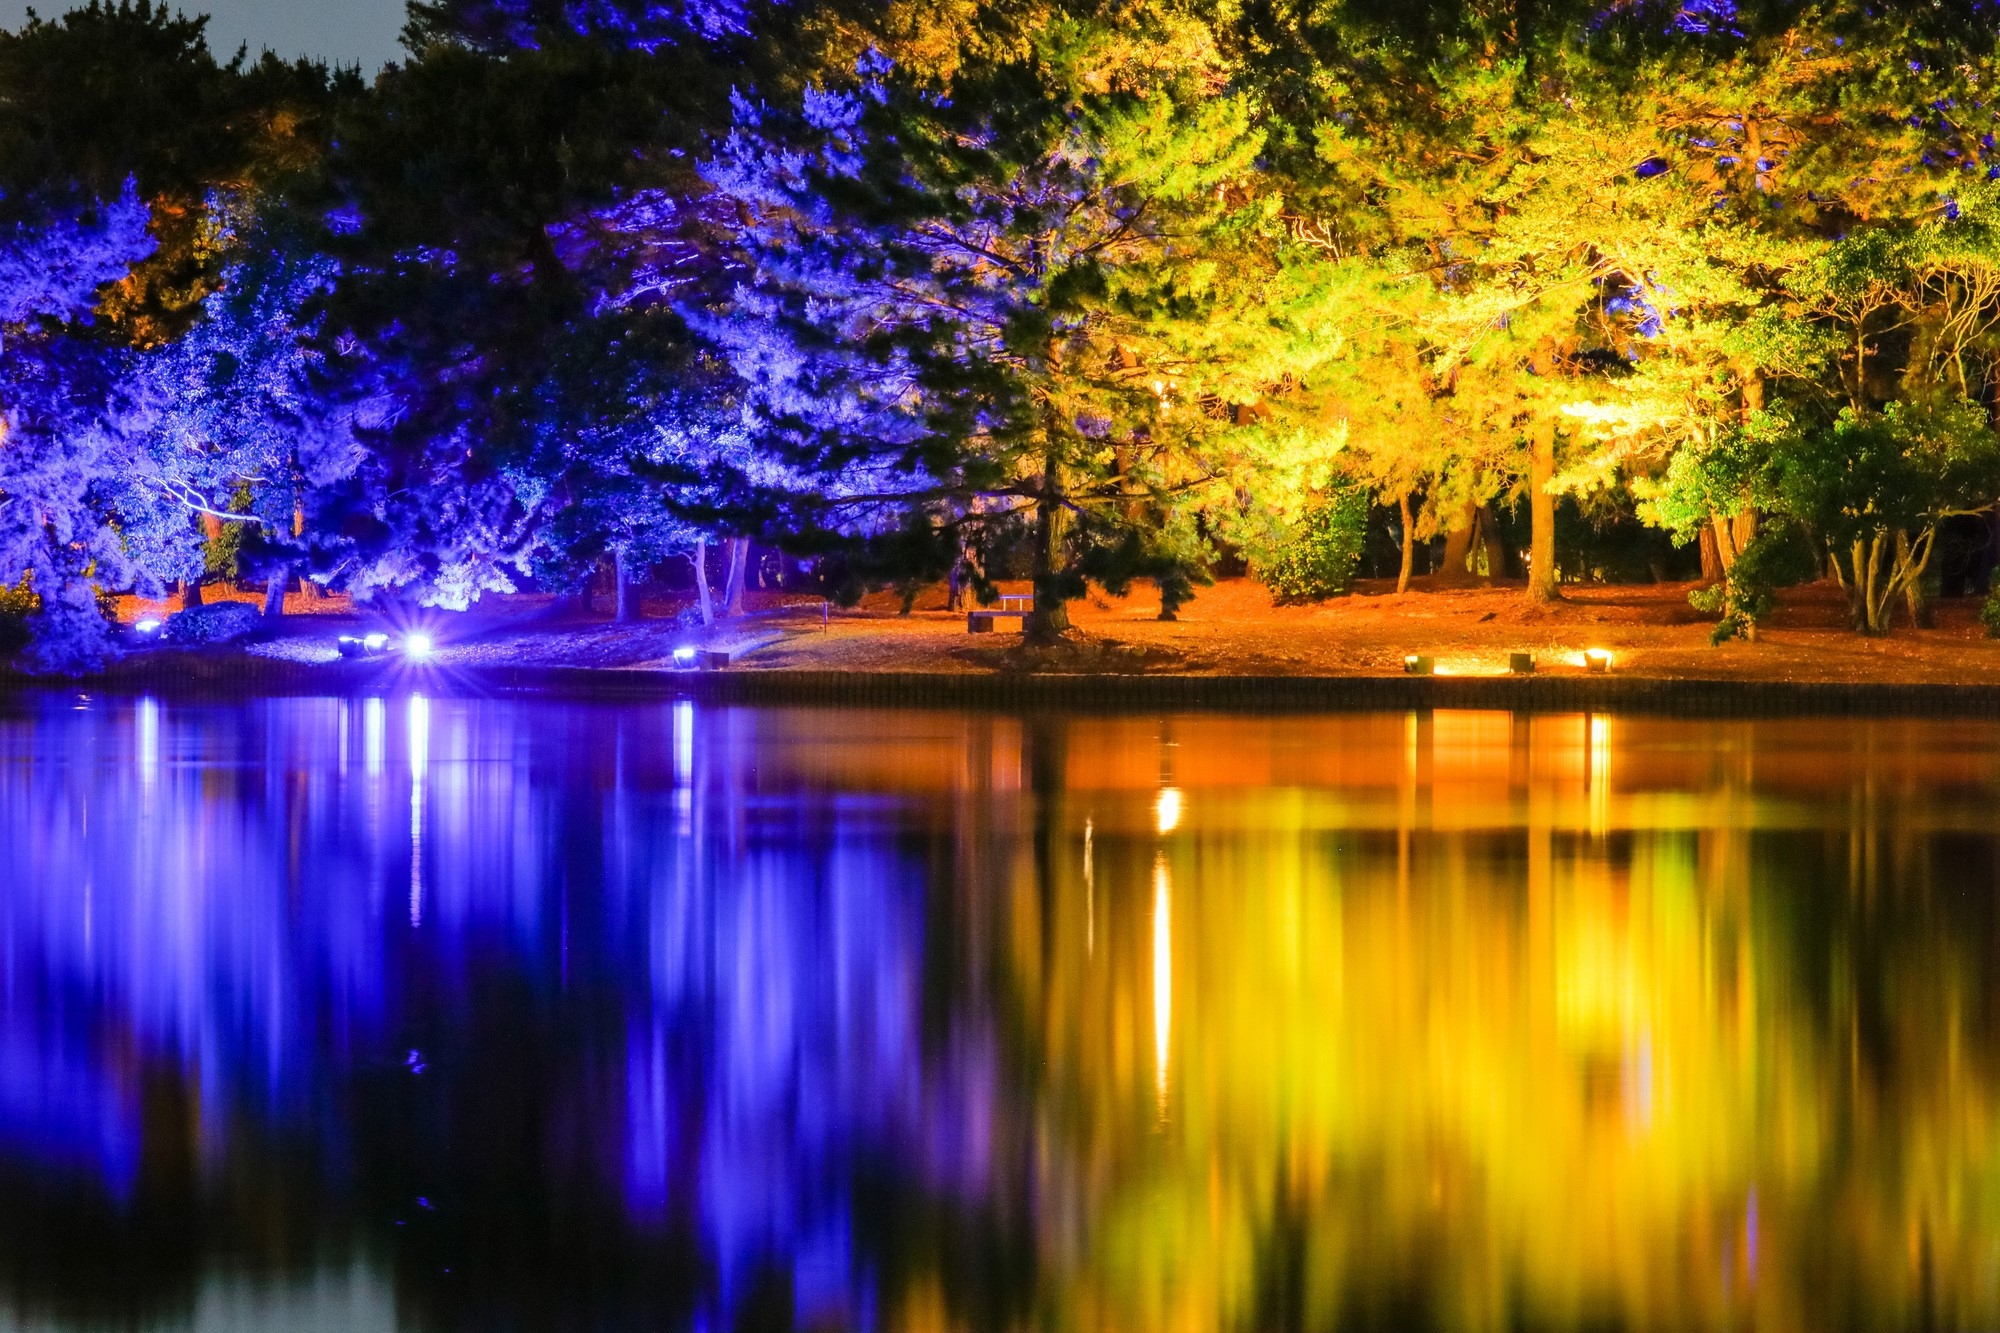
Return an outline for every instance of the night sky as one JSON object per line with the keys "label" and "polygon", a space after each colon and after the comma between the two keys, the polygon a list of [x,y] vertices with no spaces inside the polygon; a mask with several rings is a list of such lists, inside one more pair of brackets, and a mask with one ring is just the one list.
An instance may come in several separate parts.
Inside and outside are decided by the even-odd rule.
{"label": "night sky", "polygon": [[[228,59],[240,44],[247,43],[253,58],[265,47],[287,58],[302,55],[317,56],[339,64],[358,64],[371,76],[384,62],[401,57],[397,39],[404,19],[404,0],[207,0],[175,7],[210,14],[209,41],[219,58]],[[0,27],[16,28],[23,22],[30,0],[0,0]],[[39,0],[32,6],[46,18],[80,6],[83,0]]]}

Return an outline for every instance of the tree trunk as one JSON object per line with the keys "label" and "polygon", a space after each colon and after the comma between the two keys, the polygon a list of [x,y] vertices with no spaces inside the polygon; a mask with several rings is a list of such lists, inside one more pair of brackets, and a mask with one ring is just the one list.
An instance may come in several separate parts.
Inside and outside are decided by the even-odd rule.
{"label": "tree trunk", "polygon": [[1399,504],[1401,528],[1401,562],[1396,590],[1399,594],[1407,592],[1412,578],[1414,562],[1414,546],[1413,519],[1409,492],[1405,490],[1399,494]]}
{"label": "tree trunk", "polygon": [[1538,423],[1531,444],[1530,474],[1531,536],[1527,597],[1532,604],[1557,600],[1560,596],[1556,579],[1555,531],[1555,497],[1549,489],[1555,475],[1555,429],[1552,423]]}
{"label": "tree trunk", "polygon": [[1071,627],[1059,584],[1065,513],[1063,509],[1059,466],[1052,454],[1045,461],[1042,488],[1037,502],[1034,577],[1034,603],[1026,628],[1027,638],[1037,642],[1053,641]]}
{"label": "tree trunk", "polygon": [[1906,606],[1914,628],[1926,629],[1935,627],[1935,606],[1931,588],[1925,577],[1929,562],[1928,550],[1919,561],[1907,530],[1899,530],[1896,535],[1897,574],[1901,579]]}
{"label": "tree trunk", "polygon": [[1735,535],[1735,529],[1731,520],[1719,515],[1712,515],[1710,526],[1713,532],[1719,560],[1724,576],[1733,567],[1738,551]]}
{"label": "tree trunk", "polygon": [[597,572],[593,567],[583,578],[575,594],[576,605],[580,613],[587,616],[594,613],[594,585]]}
{"label": "tree trunk", "polygon": [[1731,521],[1732,543],[1735,555],[1741,555],[1755,539],[1758,531],[1759,519],[1755,510],[1747,505]]}
{"label": "tree trunk", "polygon": [[[1842,552],[1830,552],[1834,573],[1847,595],[1855,629],[1867,635],[1880,635],[1887,632],[1893,594],[1900,590],[1894,544],[1886,533],[1879,532],[1872,538],[1857,537],[1853,541],[1844,566]],[[1884,568],[1886,554],[1892,567]]]}
{"label": "tree trunk", "polygon": [[614,620],[618,623],[633,623],[642,617],[637,587],[628,569],[626,554],[622,548],[613,551],[614,597]]}
{"label": "tree trunk", "polygon": [[1764,381],[1760,370],[1753,368],[1742,373],[1742,416],[1746,424],[1754,413],[1761,410],[1765,405]]}
{"label": "tree trunk", "polygon": [[181,606],[183,610],[197,608],[203,605],[202,581],[198,578],[191,578],[182,581]]}
{"label": "tree trunk", "polygon": [[1704,523],[1699,530],[1698,538],[1701,566],[1701,580],[1708,585],[1723,581],[1726,573],[1722,565],[1717,537],[1712,525]]}
{"label": "tree trunk", "polygon": [[692,561],[696,581],[701,618],[704,625],[714,624],[714,616],[706,565],[706,540],[697,537],[694,548],[689,557]]}
{"label": "tree trunk", "polygon": [[1478,529],[1479,517],[1476,503],[1467,501],[1453,526],[1447,531],[1442,561],[1435,577],[1436,583],[1441,586],[1463,586],[1473,580],[1470,563],[1473,552],[1474,539]]}
{"label": "tree trunk", "polygon": [[272,620],[283,616],[284,609],[284,597],[290,578],[290,565],[281,565],[270,574],[267,579],[262,611],[263,616]]}
{"label": "tree trunk", "polygon": [[742,537],[728,539],[728,564],[725,585],[723,613],[725,617],[741,616],[744,612],[743,604],[750,544],[750,539]]}

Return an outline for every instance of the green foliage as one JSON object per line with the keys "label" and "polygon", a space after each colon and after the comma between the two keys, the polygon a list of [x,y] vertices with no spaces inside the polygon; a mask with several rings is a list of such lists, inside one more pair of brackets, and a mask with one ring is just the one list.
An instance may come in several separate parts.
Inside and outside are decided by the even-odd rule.
{"label": "green foliage", "polygon": [[1367,493],[1357,488],[1342,488],[1326,493],[1313,502],[1290,528],[1272,560],[1257,573],[1280,603],[1316,601],[1348,592],[1365,539],[1369,504]]}
{"label": "green foliage", "polygon": [[1786,522],[1766,523],[1755,538],[1737,556],[1722,585],[1690,593],[1689,601],[1699,609],[1722,614],[1710,638],[1713,645],[1735,637],[1754,639],[1759,627],[1774,608],[1777,589],[1808,581],[1818,571],[1812,548],[1804,533]]}
{"label": "green foliage", "polygon": [[1635,481],[1640,518],[1668,531],[1680,546],[1695,540],[1701,529],[1717,518],[1732,518],[1767,497],[1760,496],[1761,468],[1771,441],[1787,432],[1790,422],[1773,414],[1759,412],[1742,428],[1725,431],[1716,438],[1677,449],[1660,477]]}
{"label": "green foliage", "polygon": [[1981,606],[1980,615],[1981,621],[1989,638],[2000,638],[2000,569],[1996,569],[1989,579],[1989,591]]}
{"label": "green foliage", "polygon": [[0,588],[0,657],[11,657],[27,646],[30,640],[30,618],[40,610],[40,598],[32,591],[30,578],[24,577],[16,586]]}
{"label": "green foliage", "polygon": [[1881,415],[1845,410],[1830,428],[1805,428],[1784,433],[1775,441],[1766,475],[1774,505],[1819,536],[1849,597],[1857,630],[1885,633],[1891,599],[1915,587],[1927,569],[1938,522],[1948,515],[1978,511],[1992,503],[2000,486],[2000,446],[1981,407],[1962,400],[1938,404],[1893,402]]}
{"label": "green foliage", "polygon": [[[218,536],[203,543],[203,562],[205,578],[235,580],[242,576],[241,561],[245,541],[253,525],[242,521],[223,521]],[[233,514],[246,514],[252,511],[254,496],[248,483],[239,483],[229,502],[228,511]]]}
{"label": "green foliage", "polygon": [[1725,584],[1718,583],[1693,589],[1688,593],[1688,603],[1696,610],[1705,614],[1722,615],[1727,604],[1728,590]]}

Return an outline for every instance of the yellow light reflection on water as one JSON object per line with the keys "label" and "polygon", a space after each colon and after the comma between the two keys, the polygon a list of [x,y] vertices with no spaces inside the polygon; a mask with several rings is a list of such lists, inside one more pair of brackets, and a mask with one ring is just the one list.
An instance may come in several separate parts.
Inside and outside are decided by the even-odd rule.
{"label": "yellow light reflection on water", "polygon": [[[1878,1327],[1949,1307],[1962,1324],[2000,1323],[2000,1030],[1986,996],[1988,932],[1939,932],[1924,908],[1952,879],[1928,838],[1990,836],[2000,770],[1948,728],[1856,731],[1813,724],[1442,713],[1335,719],[1176,719],[1181,810],[1168,821],[1142,721],[1077,721],[1065,733],[1066,799],[1091,810],[1090,857],[1047,860],[1054,884],[1014,897],[1017,1003],[1030,1013],[1047,1191],[1080,1211],[1044,1298],[1093,1329],[1258,1327],[1276,1307],[1306,1326],[1336,1326],[1371,1309],[1434,1326],[1816,1327],[1860,1309]],[[1043,926],[1036,912],[1065,896],[1088,909]],[[1151,1068],[1135,1036],[1151,998]],[[1152,1146],[1132,1137],[1140,1106]]]}
{"label": "yellow light reflection on water", "polygon": [[1161,1116],[1165,1115],[1168,1086],[1168,1065],[1172,1020],[1172,960],[1171,879],[1164,853],[1156,857],[1153,878],[1153,916],[1152,949],[1156,1095]]}

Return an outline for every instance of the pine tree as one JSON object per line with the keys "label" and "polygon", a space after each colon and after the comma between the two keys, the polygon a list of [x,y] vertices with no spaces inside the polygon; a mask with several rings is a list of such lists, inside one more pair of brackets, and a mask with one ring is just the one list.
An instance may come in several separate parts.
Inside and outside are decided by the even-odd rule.
{"label": "pine tree", "polygon": [[1136,569],[1170,578],[1194,562],[1186,528],[1164,521],[1221,478],[1211,447],[1224,423],[1216,396],[1232,372],[1221,353],[1250,312],[1246,273],[1223,272],[1225,251],[1254,254],[1266,244],[1273,211],[1249,187],[1260,142],[1246,100],[1227,91],[1208,30],[1166,10],[1078,11],[1052,16],[1020,50],[960,65],[946,81],[904,74],[879,56],[864,63],[851,87],[809,90],[793,110],[739,100],[736,131],[707,172],[716,188],[742,206],[748,277],[727,309],[699,322],[743,378],[759,442],[811,486],[791,486],[778,501],[792,522],[909,550],[974,543],[1011,524],[1031,530],[1036,598],[1030,634],[1059,635],[1087,574],[1117,583]]}

